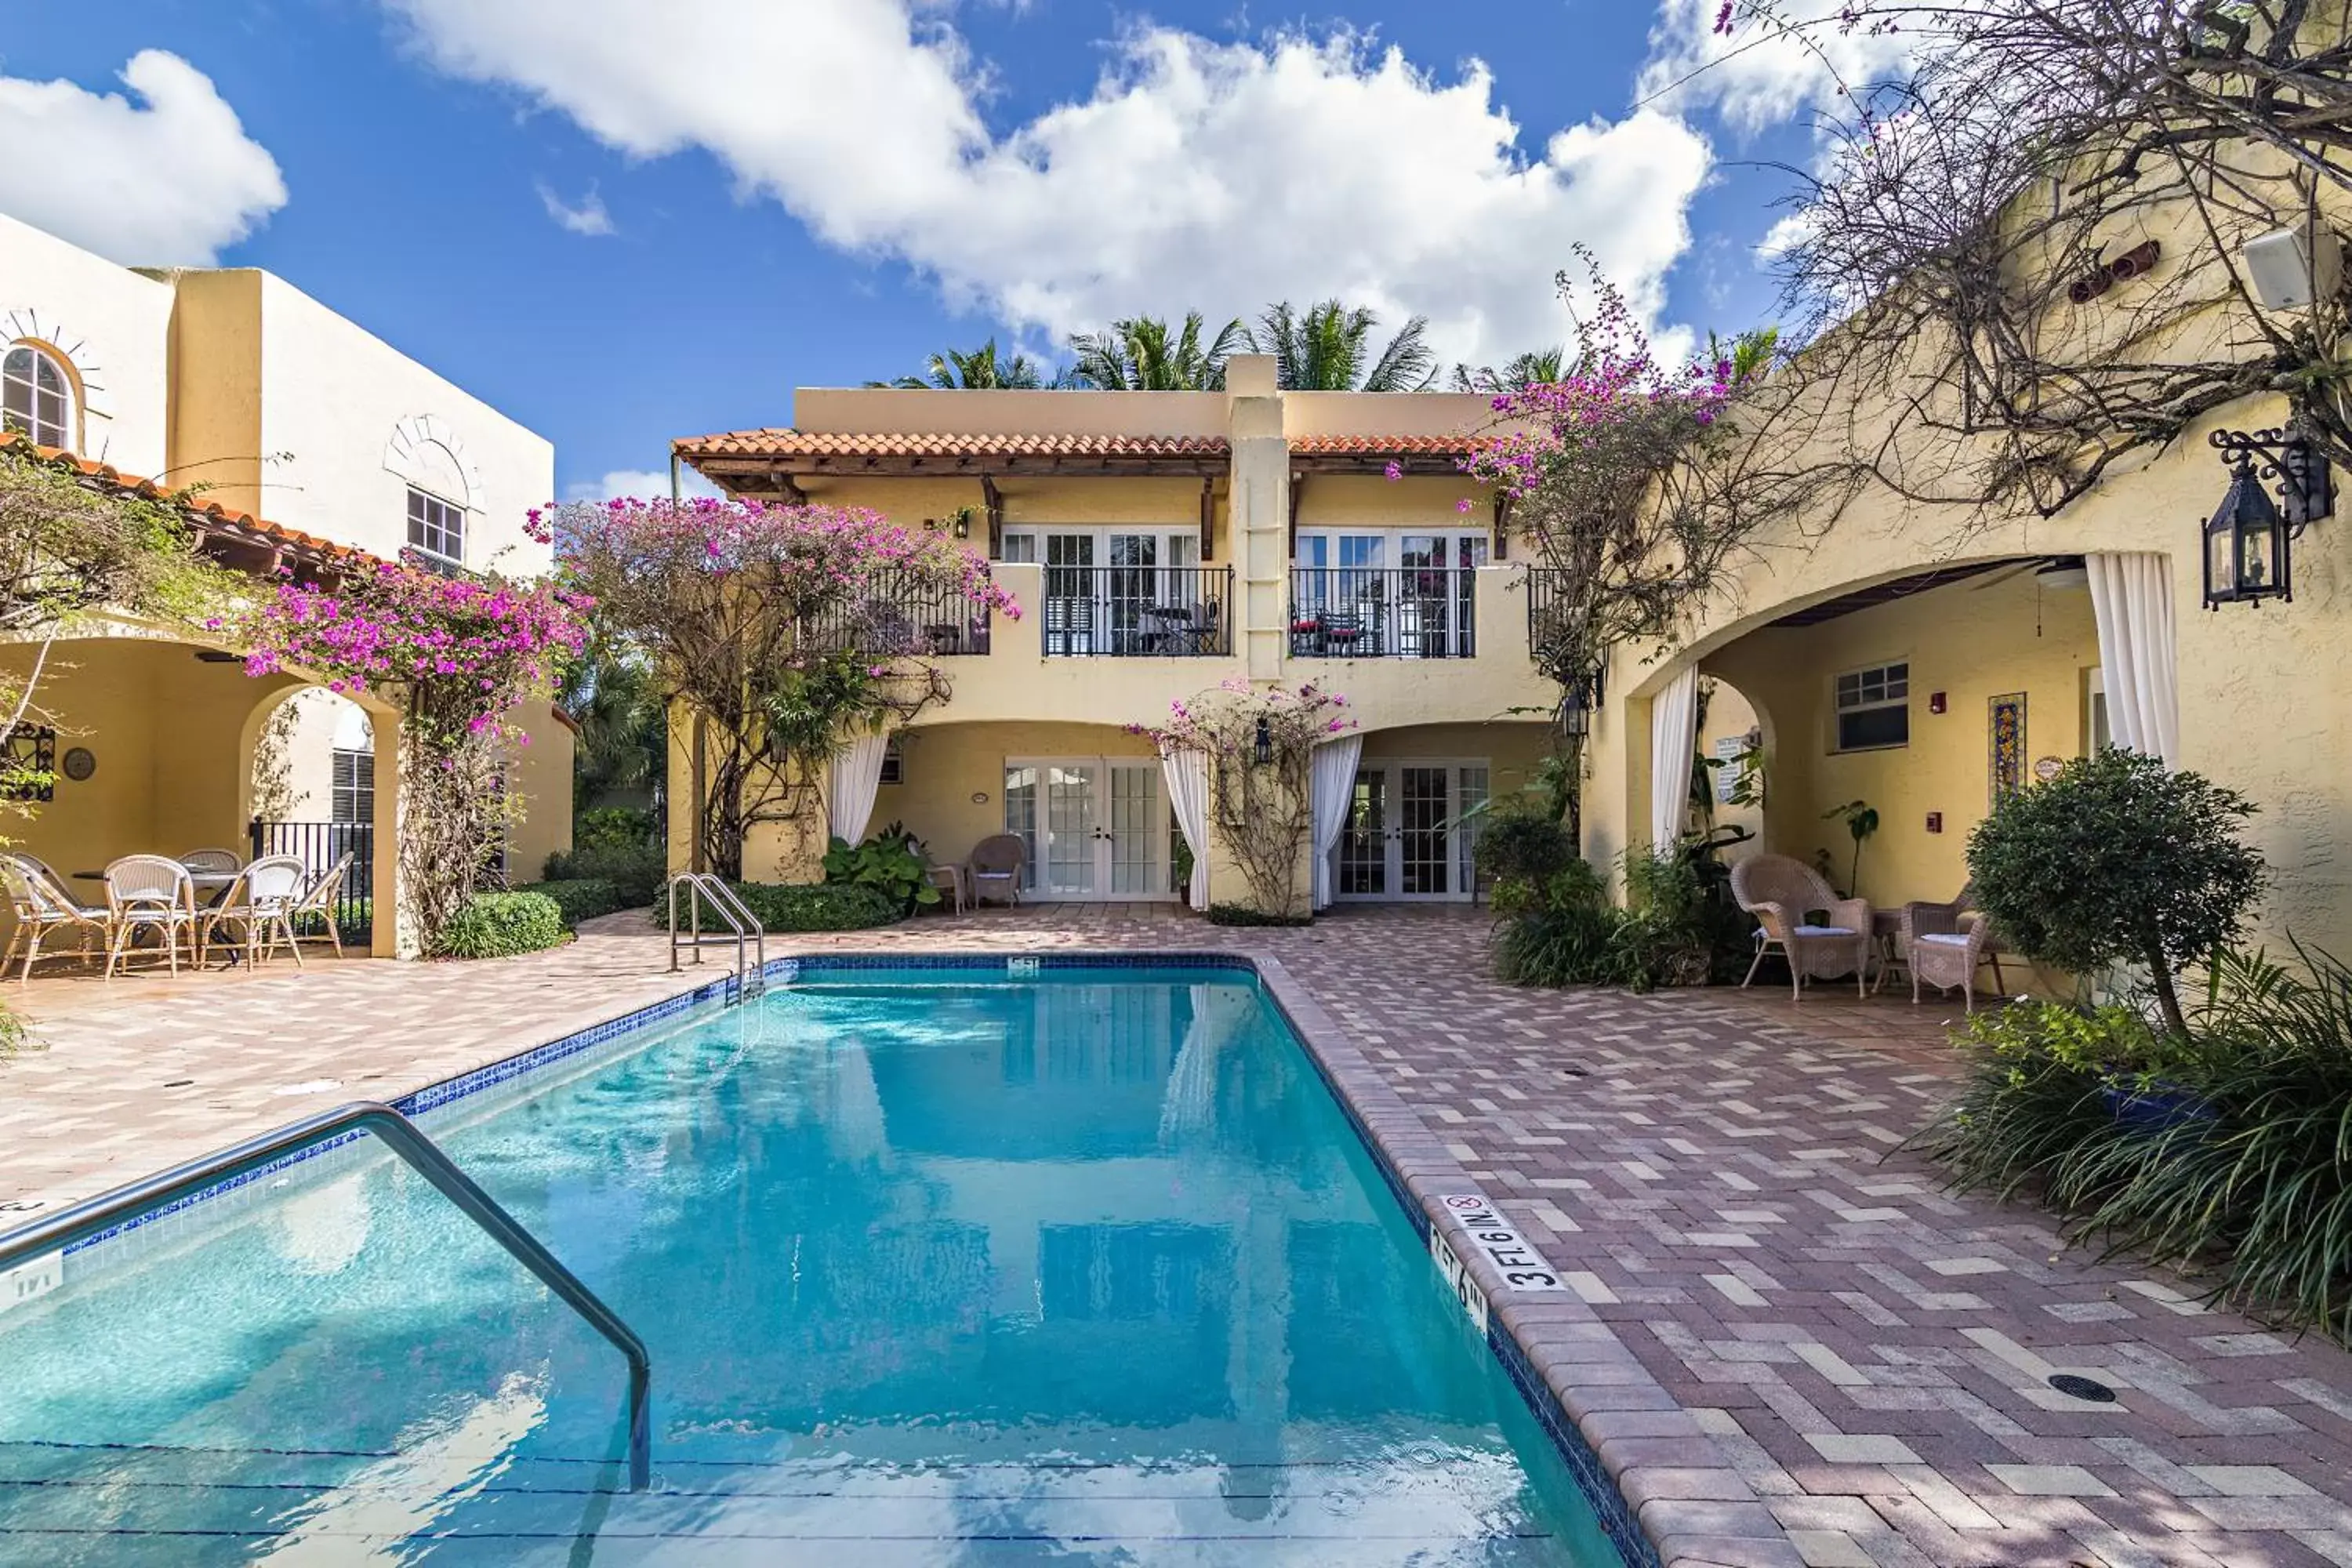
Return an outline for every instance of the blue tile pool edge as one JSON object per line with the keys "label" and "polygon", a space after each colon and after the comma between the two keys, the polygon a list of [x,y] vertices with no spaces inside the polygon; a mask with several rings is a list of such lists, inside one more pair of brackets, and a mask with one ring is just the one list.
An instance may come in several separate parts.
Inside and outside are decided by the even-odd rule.
{"label": "blue tile pool edge", "polygon": [[[1434,1202],[1440,1193],[1473,1185],[1468,1174],[1300,983],[1272,957],[1219,950],[1160,949],[1016,953],[823,952],[771,959],[761,973],[768,984],[788,986],[834,971],[931,970],[979,971],[1016,977],[1045,970],[1222,969],[1252,978],[1274,1005],[1424,1244],[1433,1224],[1463,1228]],[[1668,1542],[1630,1506],[1598,1453],[1602,1439],[1572,1413],[1573,1381],[1553,1376],[1528,1330],[1547,1321],[1601,1322],[1582,1302],[1549,1302],[1532,1311],[1513,1301],[1495,1268],[1466,1244],[1454,1249],[1494,1305],[1487,1330],[1487,1343],[1562,1456],[1629,1568],[1672,1568],[1684,1555],[1662,1556]],[[417,1089],[389,1102],[407,1116],[437,1110],[713,1004],[740,1001],[740,985],[732,974]],[[207,1186],[65,1249],[60,1258],[82,1253],[321,1158],[366,1136],[355,1131],[322,1141],[238,1178]],[[1800,1560],[1778,1528],[1747,1543],[1777,1546],[1791,1564]],[[1662,1385],[1649,1378],[1653,1409],[1679,1409]]]}

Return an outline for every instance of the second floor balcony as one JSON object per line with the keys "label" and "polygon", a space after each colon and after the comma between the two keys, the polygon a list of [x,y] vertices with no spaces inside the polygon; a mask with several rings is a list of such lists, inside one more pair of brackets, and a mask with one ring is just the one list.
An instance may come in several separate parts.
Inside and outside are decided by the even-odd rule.
{"label": "second floor balcony", "polygon": [[1042,644],[1045,657],[1202,658],[1230,656],[1233,651],[1233,569],[1229,566],[1070,566],[1048,564],[1043,568]]}
{"label": "second floor balcony", "polygon": [[1349,567],[1294,567],[1290,573],[1289,656],[1295,658],[1468,658],[1476,655],[1476,570],[1469,567],[1428,566],[1391,569]]}

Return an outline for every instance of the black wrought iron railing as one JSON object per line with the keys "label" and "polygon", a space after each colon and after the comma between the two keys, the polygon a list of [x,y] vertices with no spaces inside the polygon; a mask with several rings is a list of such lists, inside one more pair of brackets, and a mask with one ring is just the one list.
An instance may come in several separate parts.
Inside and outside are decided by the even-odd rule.
{"label": "black wrought iron railing", "polygon": [[1475,656],[1475,573],[1473,569],[1439,567],[1388,569],[1307,567],[1292,569],[1289,636],[1291,658],[1463,658]]}
{"label": "black wrought iron railing", "polygon": [[821,650],[875,654],[983,655],[990,651],[990,613],[950,584],[880,577],[876,590],[852,602],[836,605],[802,623],[802,646]]}
{"label": "black wrought iron railing", "polygon": [[1571,574],[1559,568],[1529,568],[1526,577],[1528,603],[1528,637],[1530,658],[1548,667],[1554,662],[1556,653],[1570,639],[1567,618],[1571,605],[1568,595]]}
{"label": "black wrought iron railing", "polygon": [[335,896],[336,929],[346,944],[367,942],[372,933],[374,830],[373,822],[254,820],[248,826],[251,856],[289,855],[299,858],[313,879],[331,868],[348,853],[352,858]]}
{"label": "black wrought iron railing", "polygon": [[1220,657],[1232,653],[1232,567],[1062,566],[1048,564],[1043,568],[1043,652],[1049,657]]}

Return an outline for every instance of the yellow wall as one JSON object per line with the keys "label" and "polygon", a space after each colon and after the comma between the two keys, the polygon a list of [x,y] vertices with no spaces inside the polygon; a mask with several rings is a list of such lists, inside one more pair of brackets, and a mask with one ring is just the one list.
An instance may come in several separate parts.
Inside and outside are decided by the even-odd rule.
{"label": "yellow wall", "polygon": [[[1876,905],[1949,899],[1966,879],[1964,855],[1968,835],[1990,806],[1989,704],[1994,696],[2023,691],[2027,695],[2025,759],[2075,756],[2082,751],[2084,674],[2099,660],[2088,592],[2042,590],[2031,568],[2010,574],[1996,573],[1806,627],[1760,629],[1711,656],[1702,668],[1742,691],[1757,705],[1768,730],[1764,848],[1811,861],[1817,848],[1830,848],[1843,886],[1853,843],[1843,824],[1822,820],[1826,810],[1859,798],[1880,811],[1880,827],[1864,847],[1859,892]],[[1908,661],[1910,743],[1900,749],[1835,752],[1833,687],[1838,673],[1895,661]],[[1941,692],[1948,710],[1931,713],[1931,697]],[[1929,813],[1941,813],[1942,831],[1928,831]]]}
{"label": "yellow wall", "polygon": [[261,273],[247,269],[182,271],[167,275],[174,287],[170,339],[169,480],[172,484],[201,487],[202,500],[236,512],[275,519],[277,496],[265,491],[262,405]]}
{"label": "yellow wall", "polygon": [[1155,754],[1150,739],[1110,725],[1045,721],[951,722],[918,726],[901,739],[906,784],[880,788],[869,830],[902,820],[940,861],[960,861],[981,838],[1003,831],[1003,775],[1006,758],[1119,757],[1148,758]]}
{"label": "yellow wall", "polygon": [[517,882],[541,880],[549,855],[570,848],[572,842],[572,771],[576,741],[570,728],[555,718],[550,703],[528,702],[510,716],[530,739],[518,750],[513,786],[523,797],[523,817],[509,831],[509,876]]}

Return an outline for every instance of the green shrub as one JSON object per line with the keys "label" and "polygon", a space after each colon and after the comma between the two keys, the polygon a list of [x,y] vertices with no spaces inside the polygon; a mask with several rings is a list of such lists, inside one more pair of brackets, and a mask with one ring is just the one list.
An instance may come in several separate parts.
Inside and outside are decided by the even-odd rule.
{"label": "green shrub", "polygon": [[629,807],[598,807],[581,811],[575,816],[572,838],[574,848],[629,849],[645,847],[656,843],[657,825],[653,813]]}
{"label": "green shrub", "polygon": [[434,951],[434,956],[464,959],[495,958],[533,952],[561,944],[568,935],[562,908],[554,899],[536,891],[477,892],[445,926]]}
{"label": "green shrub", "polygon": [[1269,913],[1246,905],[1212,902],[1205,914],[1210,924],[1229,927],[1266,927],[1287,928],[1311,926],[1312,919],[1308,916]]}
{"label": "green shrub", "polygon": [[823,862],[827,884],[868,887],[884,892],[902,913],[941,902],[941,890],[928,882],[922,849],[915,836],[899,822],[894,822],[855,847],[837,837],[832,838]]}
{"label": "green shrub", "polygon": [[1513,811],[1493,814],[1478,831],[1474,852],[1475,868],[1496,887],[1497,900],[1507,897],[1502,890],[1507,886],[1516,890],[1539,886],[1572,864],[1581,864],[1573,834],[1559,819],[1524,811]]}
{"label": "green shrub", "polygon": [[1748,924],[1736,909],[1717,896],[1704,844],[1663,858],[1631,852],[1623,862],[1629,908],[1613,908],[1601,873],[1587,861],[1572,857],[1538,882],[1517,878],[1496,881],[1496,906],[1500,919],[1489,942],[1496,976],[1508,984],[1527,985],[1609,984],[1643,992],[1664,985],[1700,984],[1720,976],[1727,963],[1745,963]]}
{"label": "green shrub", "polygon": [[2266,874],[2262,856],[2238,837],[2239,826],[2256,809],[2246,798],[2193,773],[2169,771],[2160,760],[2109,747],[2069,763],[2050,781],[2004,797],[1971,834],[1967,854],[1977,901],[2007,942],[2025,956],[2084,976],[2126,961],[2145,966],[2162,1020],[2176,1037],[2188,1033],[2174,978],[2188,964],[2208,959],[2231,940],[2259,895]]}
{"label": "green shrub", "polygon": [[[904,918],[906,911],[880,889],[847,883],[800,884],[731,883],[728,884],[768,932],[799,932],[859,930],[888,925]],[[666,903],[654,910],[656,926],[667,929],[668,914]],[[705,914],[704,931],[723,930],[723,924]]]}
{"label": "green shrub", "polygon": [[561,910],[566,926],[576,926],[581,921],[616,911],[625,907],[616,885],[604,879],[573,879],[519,886],[514,891],[538,893],[553,900]]}
{"label": "green shrub", "polygon": [[[2352,970],[2326,954],[2305,954],[2305,973],[2231,954],[2210,966],[2208,993],[2179,1037],[2125,1005],[2086,1010],[2053,1004],[2021,1004],[1975,1018],[1963,1036],[1974,1060],[1960,1100],[1914,1142],[1948,1165],[1956,1185],[2007,1196],[2027,1189],[2070,1219],[2073,1233],[2161,1264],[2211,1271],[2211,1295],[2269,1320],[2352,1340]],[[2154,1116],[2119,1114],[2141,1097],[2159,1097]]]}
{"label": "green shrub", "polygon": [[625,909],[654,904],[669,874],[664,847],[647,843],[622,844],[597,841],[576,845],[572,851],[551,854],[544,868],[544,881],[603,880],[612,884]]}

